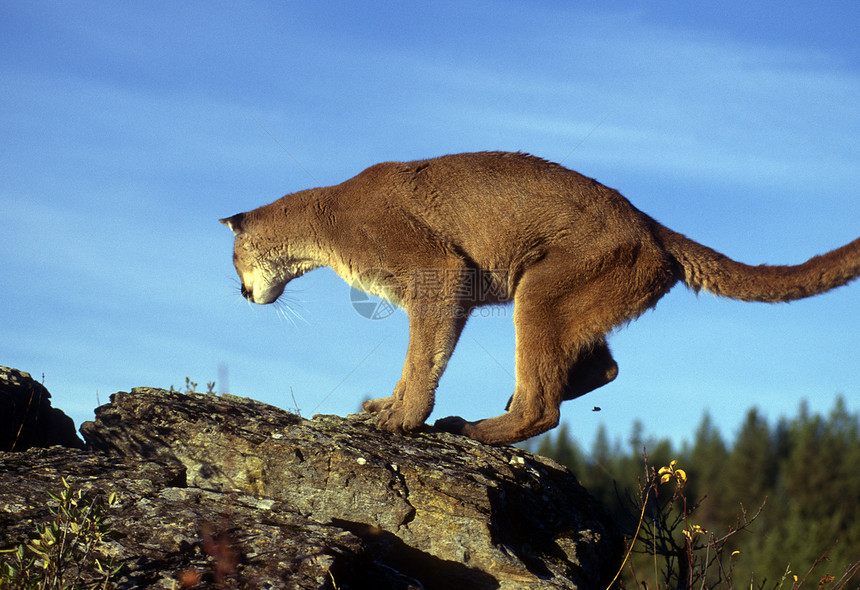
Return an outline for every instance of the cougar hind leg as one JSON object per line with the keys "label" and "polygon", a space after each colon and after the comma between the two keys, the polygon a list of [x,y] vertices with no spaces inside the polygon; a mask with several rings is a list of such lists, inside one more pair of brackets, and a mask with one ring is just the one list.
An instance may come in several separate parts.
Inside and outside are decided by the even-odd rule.
{"label": "cougar hind leg", "polygon": [[[615,379],[618,374],[618,366],[613,357],[606,342],[601,340],[572,364],[567,376],[567,380],[562,392],[562,400],[567,401],[575,399],[607,384]],[[509,411],[513,396],[510,397],[505,407],[505,411]]]}
{"label": "cougar hind leg", "polygon": [[561,401],[578,397],[614,379],[618,370],[606,344],[605,335],[615,327],[638,316],[653,305],[671,286],[674,279],[659,252],[624,244],[608,254],[607,264],[583,266],[581,261],[570,255],[570,250],[558,250],[549,253],[523,275],[514,298],[514,319],[516,334],[516,387],[506,413],[496,417],[472,422],[456,417],[445,418],[435,423],[443,430],[462,434],[489,444],[509,444],[535,436],[556,426],[559,422]]}
{"label": "cougar hind leg", "polygon": [[568,372],[568,379],[562,395],[564,401],[572,400],[603,386],[614,380],[618,374],[618,367],[605,341],[601,341],[590,350],[580,359],[576,361]]}

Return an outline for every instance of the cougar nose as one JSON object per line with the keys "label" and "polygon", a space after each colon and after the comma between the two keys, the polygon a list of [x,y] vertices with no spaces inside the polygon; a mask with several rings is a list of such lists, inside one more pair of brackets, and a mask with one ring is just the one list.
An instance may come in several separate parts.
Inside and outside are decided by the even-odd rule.
{"label": "cougar nose", "polygon": [[251,291],[245,287],[244,283],[243,283],[240,288],[241,295],[248,300],[251,301],[253,296]]}

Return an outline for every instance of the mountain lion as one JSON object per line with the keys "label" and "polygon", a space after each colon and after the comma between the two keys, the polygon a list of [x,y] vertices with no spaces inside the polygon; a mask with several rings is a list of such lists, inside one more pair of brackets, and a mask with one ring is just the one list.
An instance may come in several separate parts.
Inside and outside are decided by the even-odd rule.
{"label": "mountain lion", "polygon": [[435,427],[491,444],[516,443],[557,426],[562,401],[576,398],[613,380],[619,371],[605,340],[608,332],[649,310],[680,279],[690,288],[746,301],[781,302],[807,297],[844,285],[860,275],[860,239],[797,266],[749,266],[734,261],[667,228],[634,207],[619,192],[557,164],[522,153],[468,153],[406,163],[378,163],[339,185],[296,192],[257,209],[220,220],[235,233],[234,261],[244,298],[259,305],[275,302],[291,280],[317,267],[330,266],[348,283],[403,307],[409,316],[409,344],[402,376],[390,397],[364,402],[364,410],[377,414],[380,429],[406,434],[421,428],[433,409],[436,387],[471,312],[479,306],[513,301],[516,335],[515,390],[504,415],[472,422],[454,416],[437,421]]}

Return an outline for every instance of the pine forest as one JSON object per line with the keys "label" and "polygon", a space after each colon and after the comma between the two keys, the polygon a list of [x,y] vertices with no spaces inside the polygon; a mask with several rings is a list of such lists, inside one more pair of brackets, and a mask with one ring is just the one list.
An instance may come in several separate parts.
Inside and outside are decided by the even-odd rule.
{"label": "pine forest", "polygon": [[812,414],[802,402],[796,416],[769,423],[757,409],[750,409],[733,440],[727,440],[705,413],[690,442],[676,449],[670,441],[649,439],[641,422],[634,425],[628,441],[610,441],[604,426],[600,429],[589,450],[580,446],[564,425],[532,443],[530,449],[568,466],[584,486],[610,509],[626,534],[630,554],[620,569],[617,587],[640,590],[672,588],[835,589],[860,589],[860,421],[839,396],[827,416]]}

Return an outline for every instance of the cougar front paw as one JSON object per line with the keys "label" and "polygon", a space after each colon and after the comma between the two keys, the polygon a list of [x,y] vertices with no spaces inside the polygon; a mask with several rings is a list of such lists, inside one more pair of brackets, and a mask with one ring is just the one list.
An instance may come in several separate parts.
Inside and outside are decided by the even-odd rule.
{"label": "cougar front paw", "polygon": [[362,407],[363,411],[374,414],[384,411],[393,407],[397,400],[394,396],[363,401]]}
{"label": "cougar front paw", "polygon": [[424,424],[424,416],[409,411],[408,407],[401,403],[399,403],[378,412],[377,427],[382,430],[400,434],[406,434],[420,429]]}

